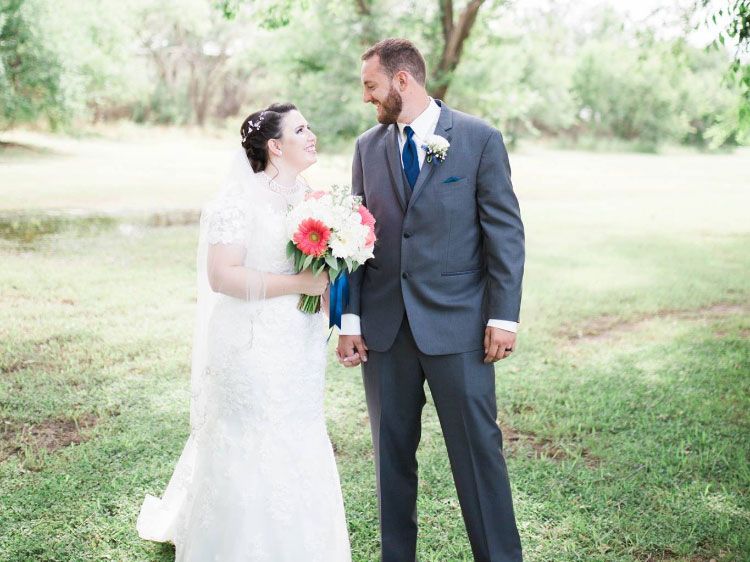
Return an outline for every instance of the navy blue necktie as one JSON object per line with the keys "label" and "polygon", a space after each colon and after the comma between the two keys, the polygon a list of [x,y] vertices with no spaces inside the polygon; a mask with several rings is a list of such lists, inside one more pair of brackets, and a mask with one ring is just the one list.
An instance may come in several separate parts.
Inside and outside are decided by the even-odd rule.
{"label": "navy blue necktie", "polygon": [[405,126],[404,131],[406,134],[406,141],[403,148],[402,157],[405,174],[411,188],[413,189],[419,175],[419,162],[416,145],[413,139],[414,131],[410,126]]}

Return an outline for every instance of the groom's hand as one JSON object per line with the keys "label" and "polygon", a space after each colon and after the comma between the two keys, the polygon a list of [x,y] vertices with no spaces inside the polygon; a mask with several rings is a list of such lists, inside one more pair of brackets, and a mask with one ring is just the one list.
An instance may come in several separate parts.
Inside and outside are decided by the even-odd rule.
{"label": "groom's hand", "polygon": [[360,365],[361,362],[367,362],[367,353],[368,349],[361,335],[339,335],[338,345],[336,351],[337,357],[340,363],[346,367],[352,367]]}
{"label": "groom's hand", "polygon": [[516,340],[516,334],[512,332],[491,326],[487,326],[485,331],[484,346],[484,350],[485,354],[484,363],[493,363],[507,357],[515,350]]}

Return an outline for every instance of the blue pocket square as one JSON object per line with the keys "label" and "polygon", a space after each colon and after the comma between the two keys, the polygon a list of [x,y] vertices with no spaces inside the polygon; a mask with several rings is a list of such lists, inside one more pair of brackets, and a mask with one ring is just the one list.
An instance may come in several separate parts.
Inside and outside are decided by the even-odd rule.
{"label": "blue pocket square", "polygon": [[459,181],[463,179],[463,177],[453,176],[451,176],[443,181],[444,184],[451,183]]}

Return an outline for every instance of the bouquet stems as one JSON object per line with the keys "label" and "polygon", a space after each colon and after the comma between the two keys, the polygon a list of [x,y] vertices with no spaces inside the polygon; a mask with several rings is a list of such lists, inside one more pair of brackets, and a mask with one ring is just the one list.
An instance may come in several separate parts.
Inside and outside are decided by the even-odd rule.
{"label": "bouquet stems", "polygon": [[321,296],[312,296],[303,294],[300,297],[298,305],[298,309],[306,313],[312,314],[320,311],[321,307]]}

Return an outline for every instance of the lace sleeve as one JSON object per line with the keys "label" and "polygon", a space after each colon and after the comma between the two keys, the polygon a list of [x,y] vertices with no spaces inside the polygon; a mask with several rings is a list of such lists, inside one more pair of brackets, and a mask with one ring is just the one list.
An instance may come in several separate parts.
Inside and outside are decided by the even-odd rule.
{"label": "lace sleeve", "polygon": [[244,244],[246,238],[247,220],[247,214],[245,210],[237,205],[231,205],[227,206],[223,206],[210,214],[208,221],[207,240],[209,244]]}

